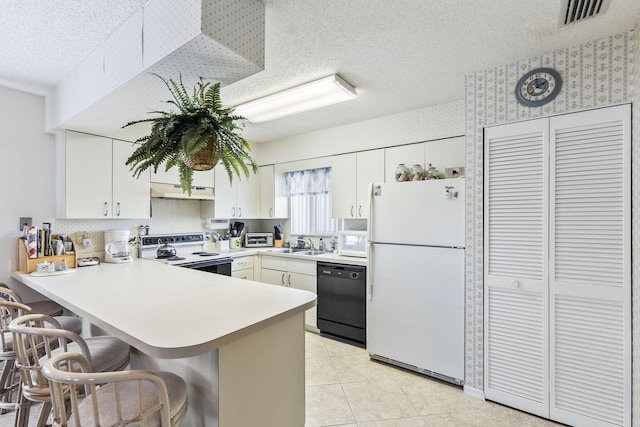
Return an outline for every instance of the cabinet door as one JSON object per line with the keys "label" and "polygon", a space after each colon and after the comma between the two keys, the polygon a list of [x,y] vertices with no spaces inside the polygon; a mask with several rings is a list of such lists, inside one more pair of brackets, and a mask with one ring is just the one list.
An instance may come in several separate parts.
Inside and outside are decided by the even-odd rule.
{"label": "cabinet door", "polygon": [[631,208],[631,108],[630,104],[564,115],[550,118],[550,206],[549,301],[551,313],[550,322],[550,372],[551,418],[569,425],[631,425]]}
{"label": "cabinet door", "polygon": [[258,176],[259,180],[259,194],[260,202],[259,217],[264,219],[277,218],[288,218],[288,198],[286,195],[285,180],[284,173],[275,174],[274,165],[266,165],[259,168]]}
{"label": "cabinet door", "polygon": [[219,164],[214,168],[215,178],[215,191],[214,214],[215,218],[237,218],[236,205],[236,189],[231,184],[227,172],[221,164]]}
{"label": "cabinet door", "polygon": [[423,163],[425,156],[425,143],[420,143],[418,144],[414,144],[395,147],[392,147],[385,149],[385,182],[395,182],[395,172],[398,164],[403,163],[409,168],[411,168],[413,164],[420,164],[424,167]]}
{"label": "cabinet door", "polygon": [[258,172],[260,188],[260,199],[259,218],[275,218],[275,208],[274,204],[275,198],[275,181],[273,165],[259,167],[259,172]]}
{"label": "cabinet door", "polygon": [[530,121],[485,128],[485,203],[484,220],[485,262],[484,266],[485,342],[484,386],[486,398],[545,417],[549,417],[548,298],[548,239],[547,234],[548,202],[548,122],[546,118]]}
{"label": "cabinet door", "polygon": [[260,197],[259,193],[260,187],[259,176],[250,172],[249,177],[242,176],[242,178],[234,177],[232,187],[236,187],[236,198],[237,202],[236,209],[236,218],[255,218],[259,217],[259,211]]}
{"label": "cabinet door", "polygon": [[113,152],[113,186],[112,193],[113,201],[112,218],[150,218],[150,173],[148,170],[144,172],[137,178],[134,177],[132,172],[129,167],[124,164],[135,148],[135,144],[129,142],[117,140],[113,140],[113,144],[112,148]]}
{"label": "cabinet door", "polygon": [[[317,281],[315,276],[291,272],[288,272],[287,277],[287,285],[293,288],[309,291],[317,295]],[[313,328],[317,328],[317,307],[313,307],[305,312],[305,322],[307,326],[311,326]]]}
{"label": "cabinet door", "polygon": [[332,218],[356,218],[356,153],[335,156],[332,160],[332,170],[331,174],[332,186]]}
{"label": "cabinet door", "polygon": [[368,218],[369,214],[369,204],[370,198],[369,187],[370,183],[383,183],[385,178],[384,174],[385,166],[385,154],[384,149],[367,151],[357,153],[356,160],[356,170],[357,174],[356,183],[357,187],[356,208],[356,218]]}
{"label": "cabinet door", "polygon": [[288,286],[287,275],[286,271],[280,270],[275,270],[262,268],[261,273],[261,281],[265,283],[276,285],[284,286]]}
{"label": "cabinet door", "polygon": [[86,134],[67,131],[65,145],[65,160],[66,164],[65,183],[65,217],[70,218],[110,218],[112,214],[112,139]]}

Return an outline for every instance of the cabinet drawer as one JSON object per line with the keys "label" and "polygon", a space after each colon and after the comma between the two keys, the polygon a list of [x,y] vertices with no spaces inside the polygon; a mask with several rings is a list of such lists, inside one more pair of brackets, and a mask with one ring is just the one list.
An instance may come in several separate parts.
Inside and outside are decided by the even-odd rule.
{"label": "cabinet drawer", "polygon": [[282,270],[287,271],[287,258],[283,257],[273,256],[268,256],[262,255],[262,268],[272,269],[277,270]]}
{"label": "cabinet drawer", "polygon": [[254,273],[253,269],[243,269],[245,270],[241,270],[233,271],[231,275],[232,277],[239,278],[247,280],[254,280]]}
{"label": "cabinet drawer", "polygon": [[309,261],[289,258],[287,261],[287,269],[289,272],[302,274],[316,276],[317,274],[316,265],[316,261]]}
{"label": "cabinet drawer", "polygon": [[232,260],[232,272],[235,271],[246,269],[253,269],[254,265],[254,257],[252,256],[244,256],[246,257],[242,257],[234,258]]}

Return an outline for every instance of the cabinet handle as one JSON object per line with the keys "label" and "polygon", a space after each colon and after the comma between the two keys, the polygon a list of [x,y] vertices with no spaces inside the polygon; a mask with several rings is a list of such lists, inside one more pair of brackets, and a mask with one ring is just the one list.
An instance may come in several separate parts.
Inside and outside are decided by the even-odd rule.
{"label": "cabinet handle", "polygon": [[269,208],[269,217],[273,217],[273,208]]}
{"label": "cabinet handle", "polygon": [[242,212],[241,207],[238,207],[238,216],[239,218],[242,217]]}
{"label": "cabinet handle", "polygon": [[358,216],[361,217],[362,217],[362,205],[359,205],[358,210]]}
{"label": "cabinet handle", "polygon": [[515,288],[519,288],[520,286],[520,282],[518,280],[514,280],[511,284],[512,287]]}
{"label": "cabinet handle", "polygon": [[237,265],[242,266],[247,264],[247,261],[239,261],[238,260]]}
{"label": "cabinet handle", "polygon": [[106,216],[108,215],[108,203],[106,202],[104,202],[103,211],[103,216],[107,217]]}
{"label": "cabinet handle", "polygon": [[291,286],[291,274],[288,274],[288,282],[287,286]]}
{"label": "cabinet handle", "polygon": [[232,216],[231,214],[232,218],[235,217],[235,207],[232,207]]}
{"label": "cabinet handle", "polygon": [[354,217],[354,207],[355,206],[351,205],[350,213],[351,217]]}
{"label": "cabinet handle", "polygon": [[121,212],[120,206],[120,202],[117,202],[116,207],[117,207],[116,216],[120,216]]}
{"label": "cabinet handle", "polygon": [[285,284],[285,273],[282,273],[282,275],[281,282],[284,287]]}

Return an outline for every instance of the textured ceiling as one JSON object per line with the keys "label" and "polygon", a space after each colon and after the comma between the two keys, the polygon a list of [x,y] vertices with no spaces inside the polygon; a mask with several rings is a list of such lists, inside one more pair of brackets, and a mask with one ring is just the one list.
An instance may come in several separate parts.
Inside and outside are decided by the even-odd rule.
{"label": "textured ceiling", "polygon": [[[472,1],[423,0],[264,0],[266,15],[265,70],[222,88],[224,102],[233,105],[337,72],[358,90],[357,100],[261,124],[247,124],[244,132],[249,141],[260,142],[317,129],[340,125],[432,105],[450,102],[464,98],[464,74],[510,62],[632,29],[640,21],[640,0],[611,0],[606,14],[560,29],[561,1],[546,0]],[[0,84],[43,94],[108,37],[128,17],[139,10],[145,0],[1,0],[2,16],[0,31]]]}

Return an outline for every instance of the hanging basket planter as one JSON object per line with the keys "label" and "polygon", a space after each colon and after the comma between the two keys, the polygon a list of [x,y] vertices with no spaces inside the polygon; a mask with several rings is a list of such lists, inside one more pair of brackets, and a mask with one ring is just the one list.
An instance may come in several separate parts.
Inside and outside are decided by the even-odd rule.
{"label": "hanging basket planter", "polygon": [[[169,169],[175,167],[179,169],[181,186],[184,192],[191,195],[193,172],[210,170],[220,163],[227,173],[231,182],[234,175],[248,177],[250,172],[257,173],[257,165],[250,155],[250,145],[241,135],[241,128],[243,117],[234,115],[233,108],[224,107],[220,97],[220,83],[211,84],[200,79],[192,92],[185,88],[181,77],[178,82],[155,75],[164,82],[174,98],[166,102],[176,107],[174,111],[153,111],[155,117],[129,122],[124,127],[140,123],[151,123],[150,133],[136,140],[139,145],[125,162],[133,171],[134,176],[138,177],[147,169],[157,170],[163,168]],[[199,147],[205,145],[196,153],[189,155],[184,151],[189,147]]]}
{"label": "hanging basket planter", "polygon": [[204,171],[213,169],[218,162],[220,154],[217,142],[217,138],[215,135],[207,141],[207,145],[199,151],[189,156],[184,156],[184,161],[192,170],[199,171]]}

